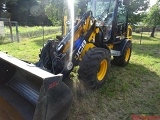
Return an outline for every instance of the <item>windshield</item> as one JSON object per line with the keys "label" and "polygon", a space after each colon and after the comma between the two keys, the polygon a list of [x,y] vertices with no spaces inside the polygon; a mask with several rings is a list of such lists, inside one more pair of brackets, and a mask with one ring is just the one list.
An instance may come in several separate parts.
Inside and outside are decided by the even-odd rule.
{"label": "windshield", "polygon": [[89,2],[88,3],[87,9],[92,11],[93,13],[93,17],[97,18],[98,20],[98,17],[104,18],[108,16],[107,15],[110,13],[113,13],[114,9],[116,4],[115,5],[116,1],[117,0],[97,0],[99,1],[95,0],[92,0]]}

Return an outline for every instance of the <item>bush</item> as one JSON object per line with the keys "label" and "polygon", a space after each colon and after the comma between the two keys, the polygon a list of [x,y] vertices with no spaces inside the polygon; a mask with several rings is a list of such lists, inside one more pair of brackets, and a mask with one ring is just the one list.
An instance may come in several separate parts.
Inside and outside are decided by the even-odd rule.
{"label": "bush", "polygon": [[136,28],[135,33],[141,33],[143,31],[141,29],[137,29]]}

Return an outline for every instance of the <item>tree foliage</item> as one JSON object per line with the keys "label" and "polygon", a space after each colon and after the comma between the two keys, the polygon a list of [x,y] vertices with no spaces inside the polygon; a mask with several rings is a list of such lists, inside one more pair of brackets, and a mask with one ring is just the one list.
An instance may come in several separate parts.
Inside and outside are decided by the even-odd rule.
{"label": "tree foliage", "polygon": [[12,5],[16,4],[17,0],[1,0],[0,3],[0,18],[9,18],[10,16],[9,12],[8,11],[9,9],[7,5],[9,4]]}
{"label": "tree foliage", "polygon": [[87,4],[89,0],[85,0],[81,1],[83,0],[78,0],[77,3],[77,5],[79,9],[79,15],[82,15],[86,12],[87,8]]}
{"label": "tree foliage", "polygon": [[144,15],[143,13],[149,8],[149,0],[131,0],[131,2],[128,8],[129,10],[128,9],[129,13],[129,22],[132,24],[137,24],[135,23],[139,22],[143,21]]}
{"label": "tree foliage", "polygon": [[158,3],[154,5],[150,8],[149,14],[148,12],[146,20],[147,25],[151,26],[152,27],[159,25],[160,25],[160,7]]}
{"label": "tree foliage", "polygon": [[[45,12],[43,6],[40,5],[37,0],[0,0],[0,18],[10,18],[12,22],[13,21],[19,21],[17,22],[21,25],[42,25],[43,22],[46,25],[51,25],[51,22],[50,22],[45,14]],[[6,7],[6,9],[4,9],[4,4]]]}
{"label": "tree foliage", "polygon": [[5,4],[5,3],[16,4],[17,0],[0,0],[0,5]]}
{"label": "tree foliage", "polygon": [[149,11],[145,20],[145,22],[148,26],[152,27],[151,37],[154,37],[154,33],[157,25],[160,25],[160,0],[158,1],[157,2],[157,3],[150,8],[150,11]]}
{"label": "tree foliage", "polygon": [[[17,21],[20,22],[24,22],[24,24],[28,24],[32,22],[34,26],[35,25],[39,25],[42,23],[46,24],[45,23],[49,22],[49,20],[52,21],[53,25],[61,25],[63,18],[64,15],[68,15],[69,16],[67,0],[0,0],[0,8],[2,8],[2,3],[6,3],[6,4],[9,9],[7,9],[10,14],[11,20]],[[138,11],[146,11],[146,8],[147,10],[149,4],[149,0],[131,0],[131,3],[129,7],[129,22],[133,24],[142,21],[144,15]],[[86,11],[87,5],[86,7],[88,0],[75,0],[75,16],[84,14]],[[2,9],[0,9],[1,13],[2,11]]]}
{"label": "tree foliage", "polygon": [[[54,25],[61,25],[62,22],[63,24],[63,18],[66,14],[67,15],[69,20],[70,16],[69,9],[70,11],[70,9],[68,5],[67,0],[51,0],[45,7],[45,12],[48,17],[52,22]],[[76,16],[78,15],[80,11],[78,7],[78,4],[79,0],[74,0],[74,6],[75,16]],[[84,7],[83,8],[84,10]]]}
{"label": "tree foliage", "polygon": [[66,6],[66,0],[51,0],[50,3],[49,1],[47,5],[46,3],[45,9],[45,13],[51,21],[52,21],[53,25],[61,25],[63,18],[64,14],[65,16]]}

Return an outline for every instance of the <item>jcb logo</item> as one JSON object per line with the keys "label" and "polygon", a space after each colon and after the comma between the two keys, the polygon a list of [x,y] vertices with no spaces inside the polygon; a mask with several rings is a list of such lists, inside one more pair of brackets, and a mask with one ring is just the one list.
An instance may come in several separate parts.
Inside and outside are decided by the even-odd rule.
{"label": "jcb logo", "polygon": [[78,59],[80,56],[86,44],[86,41],[84,40],[78,50],[75,56],[75,59]]}

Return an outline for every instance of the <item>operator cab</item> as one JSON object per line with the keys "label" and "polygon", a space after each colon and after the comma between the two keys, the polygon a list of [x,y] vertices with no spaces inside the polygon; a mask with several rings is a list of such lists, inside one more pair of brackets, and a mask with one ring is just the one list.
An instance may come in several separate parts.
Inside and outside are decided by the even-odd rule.
{"label": "operator cab", "polygon": [[111,43],[116,42],[126,37],[127,25],[127,10],[125,5],[124,5],[122,0],[91,0],[88,4],[87,9],[92,11],[93,12],[93,16],[96,20],[96,26],[99,27],[102,32],[103,36],[103,42],[107,43]]}

